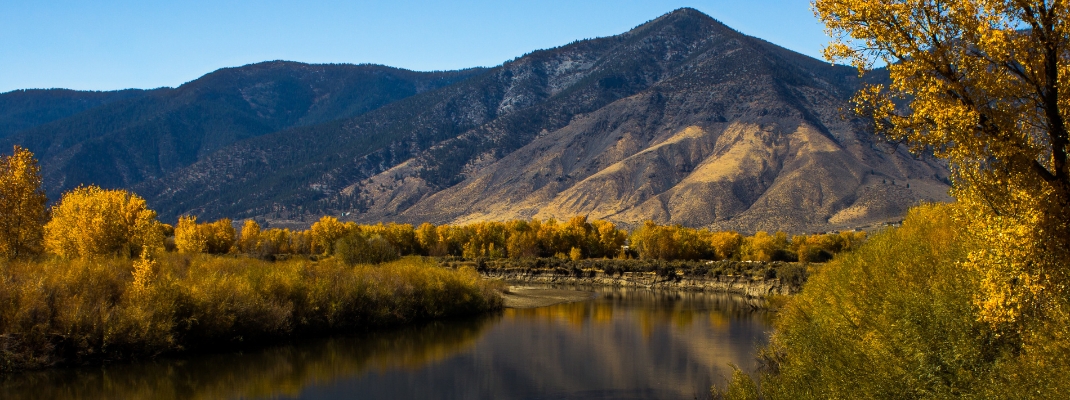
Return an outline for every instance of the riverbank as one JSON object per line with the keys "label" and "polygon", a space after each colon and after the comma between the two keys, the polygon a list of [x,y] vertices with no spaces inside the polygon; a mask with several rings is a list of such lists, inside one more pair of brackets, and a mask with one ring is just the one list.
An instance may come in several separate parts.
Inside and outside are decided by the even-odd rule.
{"label": "riverbank", "polygon": [[380,265],[348,265],[333,257],[321,260],[299,259],[272,262],[241,256],[220,256],[165,253],[150,261],[113,258],[0,262],[0,372],[70,365],[80,365],[153,358],[159,355],[224,349],[278,341],[292,337],[367,330],[435,319],[480,314],[500,309],[502,284],[482,279],[472,268],[446,269],[431,261],[414,257]]}
{"label": "riverbank", "polygon": [[501,295],[504,308],[514,308],[518,309],[544,307],[558,304],[588,300],[595,296],[594,292],[585,291],[549,288],[541,288],[521,286],[509,286]]}
{"label": "riverbank", "polygon": [[798,293],[809,276],[809,270],[818,264],[810,264],[783,262],[701,261],[682,261],[668,262],[652,260],[567,260],[543,258],[539,259],[505,260],[490,260],[440,259],[441,264],[455,268],[469,267],[476,269],[485,279],[493,279],[516,285],[535,284],[557,284],[583,286],[602,286],[718,292],[737,294],[750,298],[767,298],[771,296],[790,295]]}
{"label": "riverbank", "polygon": [[[612,276],[602,271],[588,271],[586,275],[559,274],[552,270],[516,270],[495,270],[482,272],[482,276],[489,279],[496,279],[511,284],[561,284],[583,286],[595,285],[600,286],[627,287],[655,289],[671,289],[738,294],[750,298],[765,298],[776,295],[791,295],[796,293],[802,288],[775,278],[769,279],[735,275],[724,275],[713,277],[690,276],[680,275],[674,278],[661,277],[654,273],[628,272]],[[507,299],[505,307],[510,307]]]}

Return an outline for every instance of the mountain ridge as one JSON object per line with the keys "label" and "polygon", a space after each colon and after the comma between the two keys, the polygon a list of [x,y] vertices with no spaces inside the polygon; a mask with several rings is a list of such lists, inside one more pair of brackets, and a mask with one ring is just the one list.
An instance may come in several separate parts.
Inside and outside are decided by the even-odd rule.
{"label": "mountain ridge", "polygon": [[35,152],[41,160],[46,191],[53,197],[80,184],[95,184],[107,187],[129,187],[143,180],[161,177],[236,142],[294,126],[310,125],[364,113],[394,101],[480,73],[481,69],[440,72],[416,72],[376,65],[310,64],[281,61],[270,61],[238,67],[219,69],[175,88],[163,88],[25,129],[0,140],[6,144],[20,144]]}
{"label": "mountain ridge", "polygon": [[819,231],[865,226],[899,219],[907,207],[919,201],[947,201],[947,169],[931,158],[913,156],[870,135],[864,122],[844,118],[840,109],[861,84],[855,68],[831,65],[738,32],[696,10],[681,8],[619,35],[578,41],[555,48],[535,51],[492,68],[472,71],[454,81],[390,101],[359,114],[292,125],[235,140],[189,159],[189,163],[123,186],[142,194],[167,220],[187,213],[207,218],[254,218],[272,225],[306,225],[323,213],[361,222],[389,221],[449,223],[520,218],[564,218],[581,214],[632,226],[644,220],[749,232],[754,230]]}

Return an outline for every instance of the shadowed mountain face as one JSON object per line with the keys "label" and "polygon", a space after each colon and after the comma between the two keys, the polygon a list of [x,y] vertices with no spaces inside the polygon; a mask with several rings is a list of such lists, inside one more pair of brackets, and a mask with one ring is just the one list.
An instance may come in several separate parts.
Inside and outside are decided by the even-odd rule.
{"label": "shadowed mountain face", "polygon": [[[900,218],[906,208],[920,200],[947,200],[946,168],[929,159],[918,159],[865,133],[865,124],[843,118],[841,110],[859,85],[855,69],[830,65],[741,34],[692,9],[680,9],[617,36],[576,42],[559,48],[534,52],[493,69],[433,75],[438,79],[388,100],[335,101],[299,94],[321,85],[340,86],[329,77],[293,79],[300,83],[256,95],[260,83],[234,84],[237,89],[186,102],[186,113],[147,117],[131,105],[143,100],[112,104],[91,110],[150,124],[179,114],[184,125],[195,125],[209,116],[223,127],[163,134],[144,139],[128,130],[79,140],[51,137],[46,127],[72,123],[87,112],[15,135],[45,158],[46,180],[53,191],[80,183],[72,169],[123,178],[113,184],[136,189],[167,220],[188,212],[208,219],[258,217],[274,223],[306,225],[323,213],[365,222],[387,221],[443,223],[537,217],[564,218],[581,214],[631,225],[647,219],[701,227],[798,232],[858,227]],[[197,93],[195,87],[210,87],[213,78],[255,67],[270,68],[278,62],[216,72],[172,91]],[[78,159],[78,154],[108,154],[102,167],[96,158]],[[105,142],[104,150],[88,153],[81,150]],[[229,108],[204,106],[217,97]],[[147,157],[133,167],[117,161]],[[184,151],[162,151],[182,144]]]}
{"label": "shadowed mountain face", "polygon": [[[90,92],[58,91],[18,91],[0,95],[0,105],[11,105],[23,112],[0,112],[0,124],[22,129],[9,134],[4,147],[16,143],[29,148],[41,161],[44,183],[50,198],[81,184],[95,184],[105,187],[128,187],[144,180],[162,177],[238,141],[296,126],[305,126],[362,114],[394,101],[459,81],[482,72],[477,69],[456,72],[424,73],[372,65],[312,65],[289,62],[266,62],[242,67],[222,69],[174,89],[167,88],[150,91]],[[39,106],[46,94],[57,100]],[[64,113],[64,118],[47,118]]]}
{"label": "shadowed mountain face", "polygon": [[152,91],[134,89],[117,91],[79,91],[64,89],[31,89],[29,90],[17,90],[0,94],[0,139],[4,138],[20,131],[61,119],[100,106],[115,102],[144,96]]}

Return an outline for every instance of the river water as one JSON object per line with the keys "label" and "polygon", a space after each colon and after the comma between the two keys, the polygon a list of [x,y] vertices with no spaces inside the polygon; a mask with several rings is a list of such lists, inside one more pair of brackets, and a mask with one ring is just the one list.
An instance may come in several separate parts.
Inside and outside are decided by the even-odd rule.
{"label": "river water", "polygon": [[586,301],[528,309],[507,309],[494,315],[430,323],[393,330],[320,339],[238,353],[205,355],[103,367],[58,369],[0,376],[0,399],[365,399],[679,399],[708,398],[710,385],[731,375],[731,364],[753,371],[757,348],[766,342],[770,328],[770,314],[755,310],[738,296],[706,293],[654,291],[642,289],[594,288],[595,297]]}

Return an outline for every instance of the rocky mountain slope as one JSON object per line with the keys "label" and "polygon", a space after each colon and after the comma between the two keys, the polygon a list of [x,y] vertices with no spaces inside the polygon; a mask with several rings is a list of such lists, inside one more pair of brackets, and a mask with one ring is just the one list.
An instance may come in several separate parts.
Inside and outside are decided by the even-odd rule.
{"label": "rocky mountain slope", "polygon": [[[231,91],[231,122],[265,128],[221,128],[165,137],[172,141],[193,141],[183,159],[163,162],[158,142],[141,142],[119,133],[102,140],[129,153],[148,149],[151,168],[97,172],[124,177],[114,183],[141,192],[166,220],[188,212],[206,218],[257,218],[275,224],[306,225],[323,213],[364,222],[390,221],[438,223],[586,215],[632,225],[645,220],[752,232],[759,229],[804,232],[858,227],[901,218],[907,207],[921,200],[947,200],[947,170],[937,162],[913,156],[866,133],[865,123],[844,118],[841,109],[860,84],[854,69],[822,62],[741,34],[695,10],[681,8],[617,36],[580,41],[557,48],[534,52],[489,70],[441,73],[439,84],[350,112],[318,112],[306,102],[290,107],[290,93],[316,92],[315,79],[295,79],[292,87],[262,98],[246,95],[253,85]],[[48,135],[43,125],[34,135],[16,135],[69,167],[100,171],[91,161],[74,157],[90,140],[67,146]],[[220,112],[192,106],[180,121],[192,125],[204,115],[221,116]],[[71,171],[46,176],[67,178],[61,188],[77,181]],[[341,109],[352,103],[340,101],[332,109]]]}

